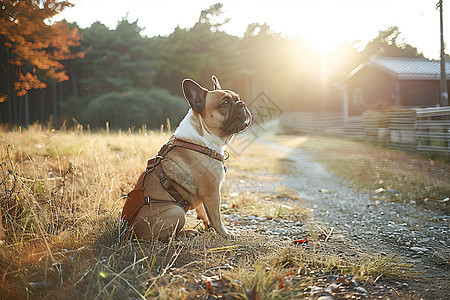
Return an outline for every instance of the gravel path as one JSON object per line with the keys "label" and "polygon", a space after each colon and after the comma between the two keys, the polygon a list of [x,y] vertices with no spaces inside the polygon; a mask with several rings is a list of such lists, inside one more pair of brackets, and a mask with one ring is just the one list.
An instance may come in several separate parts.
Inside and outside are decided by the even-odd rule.
{"label": "gravel path", "polygon": [[[312,215],[315,220],[328,228],[334,227],[333,235],[343,236],[345,240],[366,252],[383,255],[394,255],[403,261],[414,265],[414,269],[424,273],[424,279],[409,283],[411,289],[417,291],[417,295],[426,299],[449,299],[450,295],[450,216],[442,212],[430,211],[409,203],[397,203],[376,199],[380,196],[375,193],[366,194],[353,191],[350,183],[329,172],[313,158],[315,154],[300,148],[293,148],[264,140],[258,140],[278,153],[283,153],[285,157],[293,161],[295,171],[287,175],[281,175],[281,180],[277,182],[254,184],[242,184],[233,188],[250,191],[274,190],[277,185],[284,185],[297,192],[302,201],[304,207],[312,210]],[[272,226],[292,226],[292,224],[276,223]],[[234,216],[229,216],[231,222]]]}

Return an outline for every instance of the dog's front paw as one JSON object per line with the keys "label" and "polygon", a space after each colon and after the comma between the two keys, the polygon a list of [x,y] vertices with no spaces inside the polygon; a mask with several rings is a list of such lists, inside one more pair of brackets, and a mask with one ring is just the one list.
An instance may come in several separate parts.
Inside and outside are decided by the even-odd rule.
{"label": "dog's front paw", "polygon": [[241,236],[239,232],[235,230],[233,230],[227,229],[227,233],[228,237],[237,237]]}
{"label": "dog's front paw", "polygon": [[194,229],[184,229],[178,234],[181,234],[187,237],[187,238],[191,238],[199,235],[200,233],[200,232]]}
{"label": "dog's front paw", "polygon": [[239,233],[234,230],[226,229],[228,228],[223,228],[220,232],[216,230],[216,232],[223,236],[228,237],[234,237],[239,236]]}

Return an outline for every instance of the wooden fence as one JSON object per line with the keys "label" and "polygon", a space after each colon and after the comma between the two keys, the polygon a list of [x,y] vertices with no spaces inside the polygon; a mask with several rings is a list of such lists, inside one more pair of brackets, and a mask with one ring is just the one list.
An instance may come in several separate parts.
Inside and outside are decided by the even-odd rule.
{"label": "wooden fence", "polygon": [[429,153],[438,153],[450,155],[450,107],[411,108],[403,107],[392,107],[385,113],[370,111],[366,112],[361,116],[347,118],[345,121],[339,113],[327,112],[299,112],[283,114],[281,118],[281,126],[287,132],[307,134],[323,134],[343,136],[347,138],[368,140],[375,143],[384,144],[390,147],[407,151],[411,151]]}
{"label": "wooden fence", "polygon": [[417,137],[417,150],[427,152],[431,151],[444,153],[448,155],[450,154],[450,107],[446,107],[442,108],[432,108],[416,109],[416,122],[415,124]]}
{"label": "wooden fence", "polygon": [[320,134],[329,132],[330,130],[333,131],[333,128],[342,128],[343,122],[341,115],[339,113],[331,112],[295,112],[291,113],[283,114],[281,118],[281,124],[286,131],[299,132],[306,134]]}

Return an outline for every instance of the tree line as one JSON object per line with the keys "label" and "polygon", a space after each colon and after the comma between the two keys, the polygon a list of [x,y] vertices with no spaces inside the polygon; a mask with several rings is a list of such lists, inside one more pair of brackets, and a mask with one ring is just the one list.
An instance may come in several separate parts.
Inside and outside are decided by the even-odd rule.
{"label": "tree line", "polygon": [[69,24],[64,21],[49,25],[44,21],[71,4],[66,1],[47,0],[33,1],[4,1],[0,9],[0,123],[25,126],[35,122],[47,123],[51,119],[55,127],[65,122],[78,122],[95,127],[103,127],[107,121],[113,128],[126,128],[145,124],[154,128],[159,127],[168,118],[176,125],[188,109],[179,86],[183,78],[191,77],[209,88],[211,74],[218,75],[224,88],[236,90],[249,103],[261,92],[265,92],[283,111],[325,109],[340,109],[340,93],[330,85],[374,53],[389,56],[424,57],[415,48],[399,41],[399,29],[395,26],[381,32],[361,51],[357,51],[353,45],[344,44],[325,56],[314,50],[301,38],[289,39],[272,30],[268,24],[249,24],[243,37],[239,38],[228,34],[220,29],[227,21],[222,18],[222,4],[216,4],[200,12],[198,22],[191,28],[177,28],[168,36],[146,37],[137,21],[131,21],[126,18],[120,20],[114,30],[97,21],[87,28],[81,28],[76,24]]}

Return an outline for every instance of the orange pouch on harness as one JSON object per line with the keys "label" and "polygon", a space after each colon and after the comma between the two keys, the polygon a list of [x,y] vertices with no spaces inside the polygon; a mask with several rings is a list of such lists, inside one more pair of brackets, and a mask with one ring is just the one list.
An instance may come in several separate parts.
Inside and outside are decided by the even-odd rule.
{"label": "orange pouch on harness", "polygon": [[145,204],[143,183],[146,172],[143,172],[140,176],[136,185],[134,189],[130,193],[129,191],[128,197],[124,205],[121,218],[128,222],[129,226],[133,226],[136,218],[140,210]]}

